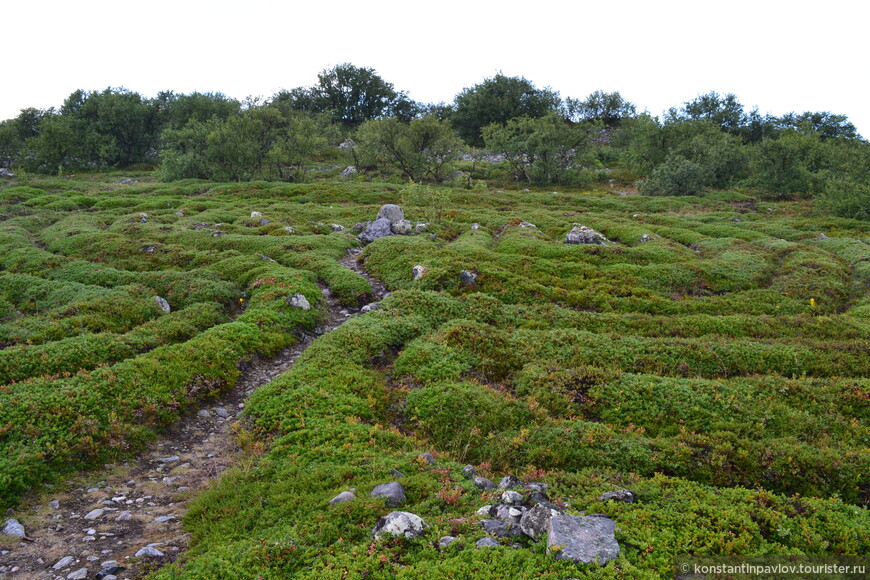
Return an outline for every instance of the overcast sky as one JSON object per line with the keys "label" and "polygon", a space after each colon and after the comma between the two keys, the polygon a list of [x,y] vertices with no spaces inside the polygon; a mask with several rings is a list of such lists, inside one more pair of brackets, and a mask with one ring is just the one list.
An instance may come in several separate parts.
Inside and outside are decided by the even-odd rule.
{"label": "overcast sky", "polygon": [[4,5],[0,49],[3,59],[0,119],[16,117],[20,109],[58,107],[75,89],[96,90],[120,86],[152,98],[161,90],[219,92],[235,98],[272,95],[280,89],[314,85],[319,71],[344,62],[375,69],[381,77],[419,102],[451,102],[458,92],[500,72],[529,79],[538,87],[550,87],[565,97],[583,98],[595,90],[614,91],[655,115],[706,92],[734,93],[748,110],[757,105],[762,113],[825,111],[847,115],[863,136],[870,138],[870,52],[866,35],[870,6],[865,0],[829,0],[822,2],[763,0],[704,1],[700,0],[572,0],[500,1],[326,0],[295,1],[155,0],[128,3],[122,0],[12,0]]}

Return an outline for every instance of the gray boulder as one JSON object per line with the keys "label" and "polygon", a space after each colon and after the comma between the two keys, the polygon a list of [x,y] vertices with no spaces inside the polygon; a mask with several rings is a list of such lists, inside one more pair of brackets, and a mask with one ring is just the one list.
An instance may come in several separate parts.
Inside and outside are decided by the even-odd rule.
{"label": "gray boulder", "polygon": [[372,535],[377,539],[384,535],[401,536],[408,538],[414,538],[423,535],[426,525],[423,519],[413,513],[400,511],[393,511],[379,520],[372,531]]}
{"label": "gray boulder", "polygon": [[294,294],[286,299],[286,303],[290,306],[294,308],[298,308],[306,311],[311,309],[311,305],[303,294]]}
{"label": "gray boulder", "polygon": [[14,178],[15,174],[7,168],[0,168],[0,177]]}
{"label": "gray boulder", "polygon": [[554,553],[557,560],[568,559],[578,563],[592,563],[597,561],[602,566],[610,560],[618,557],[620,550],[614,534],[616,522],[605,517],[577,516],[558,514],[550,517],[547,528],[548,535],[547,540],[548,552]]}
{"label": "gray boulder", "polygon": [[351,165],[344,168],[340,173],[340,177],[345,178],[355,177],[358,173],[356,167]]}
{"label": "gray boulder", "polygon": [[459,538],[452,536],[445,536],[440,538],[438,542],[438,548],[443,549],[447,547]]}
{"label": "gray boulder", "polygon": [[377,213],[377,219],[383,218],[388,219],[391,225],[404,219],[404,212],[400,206],[393,204],[384,204]]}
{"label": "gray boulder", "polygon": [[431,453],[424,453],[420,455],[419,454],[419,458],[427,464],[431,465],[436,463],[436,461],[434,457]]}
{"label": "gray boulder", "polygon": [[400,483],[394,481],[389,483],[379,485],[374,488],[370,495],[374,498],[381,497],[385,498],[387,505],[393,506],[397,506],[406,501],[406,497],[404,489]]}
{"label": "gray boulder", "polygon": [[142,548],[135,553],[135,557],[140,558],[160,558],[165,555],[162,551],[153,546],[147,546]]}
{"label": "gray boulder", "polygon": [[338,224],[331,224],[330,227],[333,231],[337,232],[346,230],[345,229],[343,225]]}
{"label": "gray boulder", "polygon": [[155,301],[162,311],[166,313],[171,313],[171,307],[167,301],[163,298],[159,296],[155,296]]}
{"label": "gray boulder", "polygon": [[424,276],[426,272],[426,268],[424,266],[417,264],[412,269],[413,280],[419,280]]}
{"label": "gray boulder", "polygon": [[369,222],[365,227],[363,231],[358,235],[358,239],[365,243],[369,243],[375,240],[392,235],[391,227],[391,223],[389,219],[384,217],[380,217],[373,222]]}
{"label": "gray boulder", "polygon": [[261,212],[257,211],[252,211],[250,215],[251,218],[255,218],[263,217],[263,215]]}
{"label": "gray boulder", "polygon": [[521,494],[515,491],[508,490],[502,493],[501,500],[503,504],[512,505],[518,505],[522,503],[523,499]]}
{"label": "gray boulder", "polygon": [[289,226],[285,226],[285,227],[281,228],[285,231],[291,234],[295,233],[295,229],[293,227]]}
{"label": "gray boulder", "polygon": [[472,478],[475,476],[476,472],[475,468],[471,465],[466,465],[463,469],[462,471],[464,476],[468,478]]}
{"label": "gray boulder", "polygon": [[2,533],[11,536],[19,538],[24,538],[26,535],[23,525],[14,518],[11,518],[6,520],[2,529]]}

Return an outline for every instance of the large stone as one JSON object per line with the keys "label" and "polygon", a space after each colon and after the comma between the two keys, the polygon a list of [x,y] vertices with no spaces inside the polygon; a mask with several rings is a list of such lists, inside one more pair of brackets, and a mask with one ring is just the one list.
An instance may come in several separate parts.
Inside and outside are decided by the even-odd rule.
{"label": "large stone", "polygon": [[340,177],[345,178],[355,177],[358,173],[356,167],[351,165],[344,168],[340,173]]}
{"label": "large stone", "polygon": [[286,299],[286,303],[291,307],[301,309],[306,311],[311,309],[311,305],[303,294],[294,294]]}
{"label": "large stone", "polygon": [[392,235],[391,227],[391,223],[388,218],[379,218],[372,222],[367,223],[363,231],[359,234],[358,239],[365,243],[369,243],[375,240]]}
{"label": "large stone", "polygon": [[94,509],[86,514],[86,515],[82,517],[86,520],[94,520],[98,519],[104,515],[105,511],[104,509]]}
{"label": "large stone", "polygon": [[379,485],[374,488],[370,494],[372,498],[381,497],[385,498],[387,505],[393,506],[397,506],[406,501],[406,497],[404,489],[400,483],[394,481],[389,483]]}
{"label": "large stone", "polygon": [[404,219],[404,212],[400,206],[393,204],[384,204],[377,213],[377,219],[387,218],[391,225]]}
{"label": "large stone", "polygon": [[0,168],[0,177],[4,177],[13,178],[15,177],[15,174],[7,168]]}
{"label": "large stone", "polygon": [[11,536],[19,538],[24,538],[26,535],[23,525],[14,518],[9,518],[11,519],[7,519],[3,526],[2,533]]}
{"label": "large stone", "polygon": [[153,546],[147,546],[142,548],[135,553],[135,557],[140,558],[160,558],[164,556],[164,553],[160,550]]}
{"label": "large stone", "polygon": [[74,561],[76,559],[72,556],[66,556],[57,561],[52,567],[53,570],[59,571],[70,566]]}
{"label": "large stone", "polygon": [[571,231],[567,233],[565,243],[570,245],[587,244],[593,244],[606,245],[611,242],[601,234],[594,230],[585,226],[579,225],[573,227]]}
{"label": "large stone", "polygon": [[618,557],[620,550],[614,534],[615,522],[606,517],[576,516],[560,514],[550,516],[547,528],[548,534],[547,542],[548,552],[553,553],[556,559],[568,559],[578,563],[592,563],[597,561],[600,565],[604,565],[608,561]]}
{"label": "large stone", "polygon": [[499,543],[491,538],[486,537],[477,541],[475,545],[479,548],[488,547],[498,547]]}
{"label": "large stone", "polygon": [[423,519],[413,513],[400,511],[393,511],[379,520],[373,530],[372,534],[377,539],[384,535],[403,536],[407,538],[414,538],[423,535],[426,525]]}
{"label": "large stone", "polygon": [[521,482],[516,476],[508,475],[502,478],[498,486],[501,489],[509,489],[516,488],[521,486]]}
{"label": "large stone", "polygon": [[87,568],[81,568],[67,575],[66,578],[68,580],[83,580],[87,578],[88,571]]}

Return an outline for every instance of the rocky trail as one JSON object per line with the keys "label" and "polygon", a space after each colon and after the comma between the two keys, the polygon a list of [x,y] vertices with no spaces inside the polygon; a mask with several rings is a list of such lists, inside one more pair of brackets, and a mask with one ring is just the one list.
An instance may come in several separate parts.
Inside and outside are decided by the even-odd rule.
{"label": "rocky trail", "polygon": [[[238,420],[249,394],[289,369],[316,336],[329,332],[361,311],[340,306],[325,287],[323,293],[328,306],[326,319],[313,336],[303,335],[299,342],[270,359],[254,357],[244,365],[240,379],[233,389],[180,420],[131,461],[108,465],[70,480],[23,502],[17,512],[9,511],[2,519],[17,518],[25,523],[26,536],[20,542],[0,543],[0,579],[72,580],[93,578],[106,580],[139,578],[173,561],[188,548],[189,536],[182,528],[181,522],[190,502],[220,474],[234,464],[241,450],[237,438]],[[384,286],[359,268],[355,259],[360,250],[351,250],[339,262],[362,275],[372,287],[375,302],[387,295]]]}

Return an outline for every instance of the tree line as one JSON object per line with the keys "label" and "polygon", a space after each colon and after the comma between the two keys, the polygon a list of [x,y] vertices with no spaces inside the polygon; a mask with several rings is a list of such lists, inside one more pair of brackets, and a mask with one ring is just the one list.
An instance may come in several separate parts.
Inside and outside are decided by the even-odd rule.
{"label": "tree line", "polygon": [[[460,91],[451,103],[417,103],[372,70],[347,63],[322,71],[314,85],[281,91],[267,99],[236,100],[219,93],[177,94],[167,90],[150,99],[125,89],[73,92],[59,109],[24,109],[17,117],[0,123],[0,165],[43,174],[122,168],[142,164],[157,165],[162,179],[261,180],[305,181],[311,179],[311,168],[346,161],[364,175],[395,175],[418,182],[443,182],[456,178],[455,162],[469,159],[478,175],[533,184],[583,185],[607,175],[637,185],[641,192],[653,195],[692,195],[709,188],[752,188],[776,197],[818,196],[840,215],[870,220],[870,148],[845,115],[822,112],[791,113],[777,117],[746,109],[733,94],[707,93],[671,109],[660,118],[640,111],[617,92],[596,91],[583,99],[563,98],[549,87],[539,88],[525,78],[498,74]],[[476,173],[462,177],[470,187]]]}

